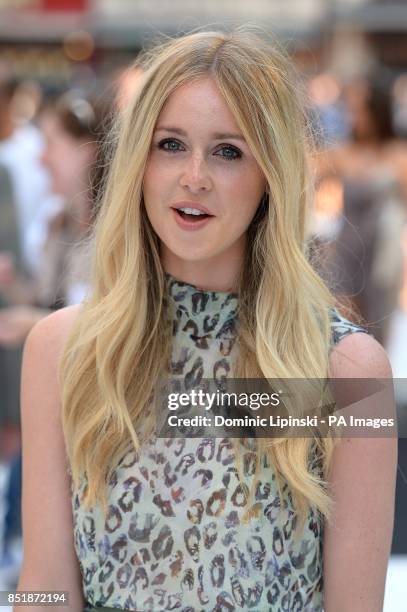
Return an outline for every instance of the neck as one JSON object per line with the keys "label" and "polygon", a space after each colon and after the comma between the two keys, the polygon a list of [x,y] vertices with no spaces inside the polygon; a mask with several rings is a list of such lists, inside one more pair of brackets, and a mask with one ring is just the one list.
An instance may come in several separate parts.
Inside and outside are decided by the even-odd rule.
{"label": "neck", "polygon": [[180,257],[172,251],[162,242],[160,244],[160,256],[164,270],[179,280],[192,285],[198,286],[202,289],[209,291],[220,291],[239,292],[239,285],[240,275],[244,262],[244,256],[246,245],[246,234],[243,234],[240,239],[223,252],[214,256],[195,260],[188,260]]}
{"label": "neck", "polygon": [[239,288],[239,279],[241,268],[243,264],[243,257],[237,254],[233,257],[216,257],[200,261],[187,261],[178,257],[174,254],[162,249],[161,257],[164,270],[180,281],[196,286],[208,291],[233,292],[238,292]]}

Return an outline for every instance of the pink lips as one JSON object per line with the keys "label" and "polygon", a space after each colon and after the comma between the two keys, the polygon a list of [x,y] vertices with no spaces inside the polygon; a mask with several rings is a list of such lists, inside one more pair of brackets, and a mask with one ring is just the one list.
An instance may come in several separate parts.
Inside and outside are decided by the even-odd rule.
{"label": "pink lips", "polygon": [[[202,228],[209,223],[212,218],[212,216],[207,217],[201,220],[190,221],[182,217],[180,213],[175,209],[173,209],[173,214],[176,222],[181,229],[190,231],[194,231],[198,230]],[[198,209],[201,210],[201,208]],[[204,212],[206,211],[201,211]]]}

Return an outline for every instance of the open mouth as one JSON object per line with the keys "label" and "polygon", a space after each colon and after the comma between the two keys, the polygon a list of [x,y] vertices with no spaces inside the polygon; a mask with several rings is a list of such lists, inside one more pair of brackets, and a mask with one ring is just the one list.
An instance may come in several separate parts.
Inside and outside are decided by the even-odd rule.
{"label": "open mouth", "polygon": [[183,219],[190,222],[198,222],[211,217],[214,216],[209,214],[201,212],[199,213],[195,212],[193,213],[189,212],[185,212],[184,210],[174,208],[173,210]]}

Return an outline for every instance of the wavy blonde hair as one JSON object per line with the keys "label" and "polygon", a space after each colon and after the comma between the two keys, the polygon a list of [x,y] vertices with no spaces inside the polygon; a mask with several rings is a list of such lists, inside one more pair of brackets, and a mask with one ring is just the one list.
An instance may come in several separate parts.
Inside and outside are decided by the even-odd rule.
{"label": "wavy blonde hair", "polygon": [[[90,297],[83,305],[64,350],[60,364],[63,427],[73,482],[77,486],[83,473],[87,475],[86,506],[100,500],[106,512],[106,487],[118,461],[132,445],[139,450],[141,439],[135,428],[150,402],[160,375],[168,369],[172,338],[167,306],[165,277],[159,254],[159,241],[147,217],[142,198],[142,181],[156,122],[165,101],[181,85],[209,76],[214,80],[235,118],[268,183],[269,203],[248,227],[249,239],[240,278],[239,321],[240,356],[236,365],[236,378],[322,379],[328,376],[328,359],[331,336],[329,310],[334,304],[334,298],[316,273],[309,260],[306,219],[313,192],[308,162],[309,158],[310,134],[297,79],[285,54],[256,33],[243,29],[230,33],[211,31],[197,32],[166,42],[143,54],[144,75],[130,104],[118,120],[115,147],[93,236],[94,251]],[[256,471],[265,452],[275,470],[280,494],[284,481],[291,491],[301,524],[311,507],[329,519],[331,501],[324,477],[329,467],[334,440],[317,436],[313,438],[258,439]],[[310,458],[316,447],[322,460],[322,474],[310,469]]]}

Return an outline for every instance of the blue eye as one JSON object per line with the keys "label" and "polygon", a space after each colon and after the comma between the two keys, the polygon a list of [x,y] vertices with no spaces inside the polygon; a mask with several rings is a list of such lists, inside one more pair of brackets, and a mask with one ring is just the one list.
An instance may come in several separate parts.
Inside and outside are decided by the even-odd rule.
{"label": "blue eye", "polygon": [[226,160],[230,161],[234,160],[239,159],[243,156],[240,150],[230,145],[224,145],[226,146],[222,146],[219,150],[225,152],[220,156],[222,157]]}
{"label": "blue eye", "polygon": [[[215,155],[222,157],[224,160],[231,161],[242,158],[242,152],[237,148],[230,145],[224,145],[218,149]],[[159,149],[169,152],[174,153],[185,150],[180,142],[172,138],[167,138],[159,141],[158,146]]]}
{"label": "blue eye", "polygon": [[179,142],[173,139],[163,139],[165,140],[161,140],[158,144],[158,147],[163,150],[171,152],[175,152],[179,151],[181,146],[182,146]]}

